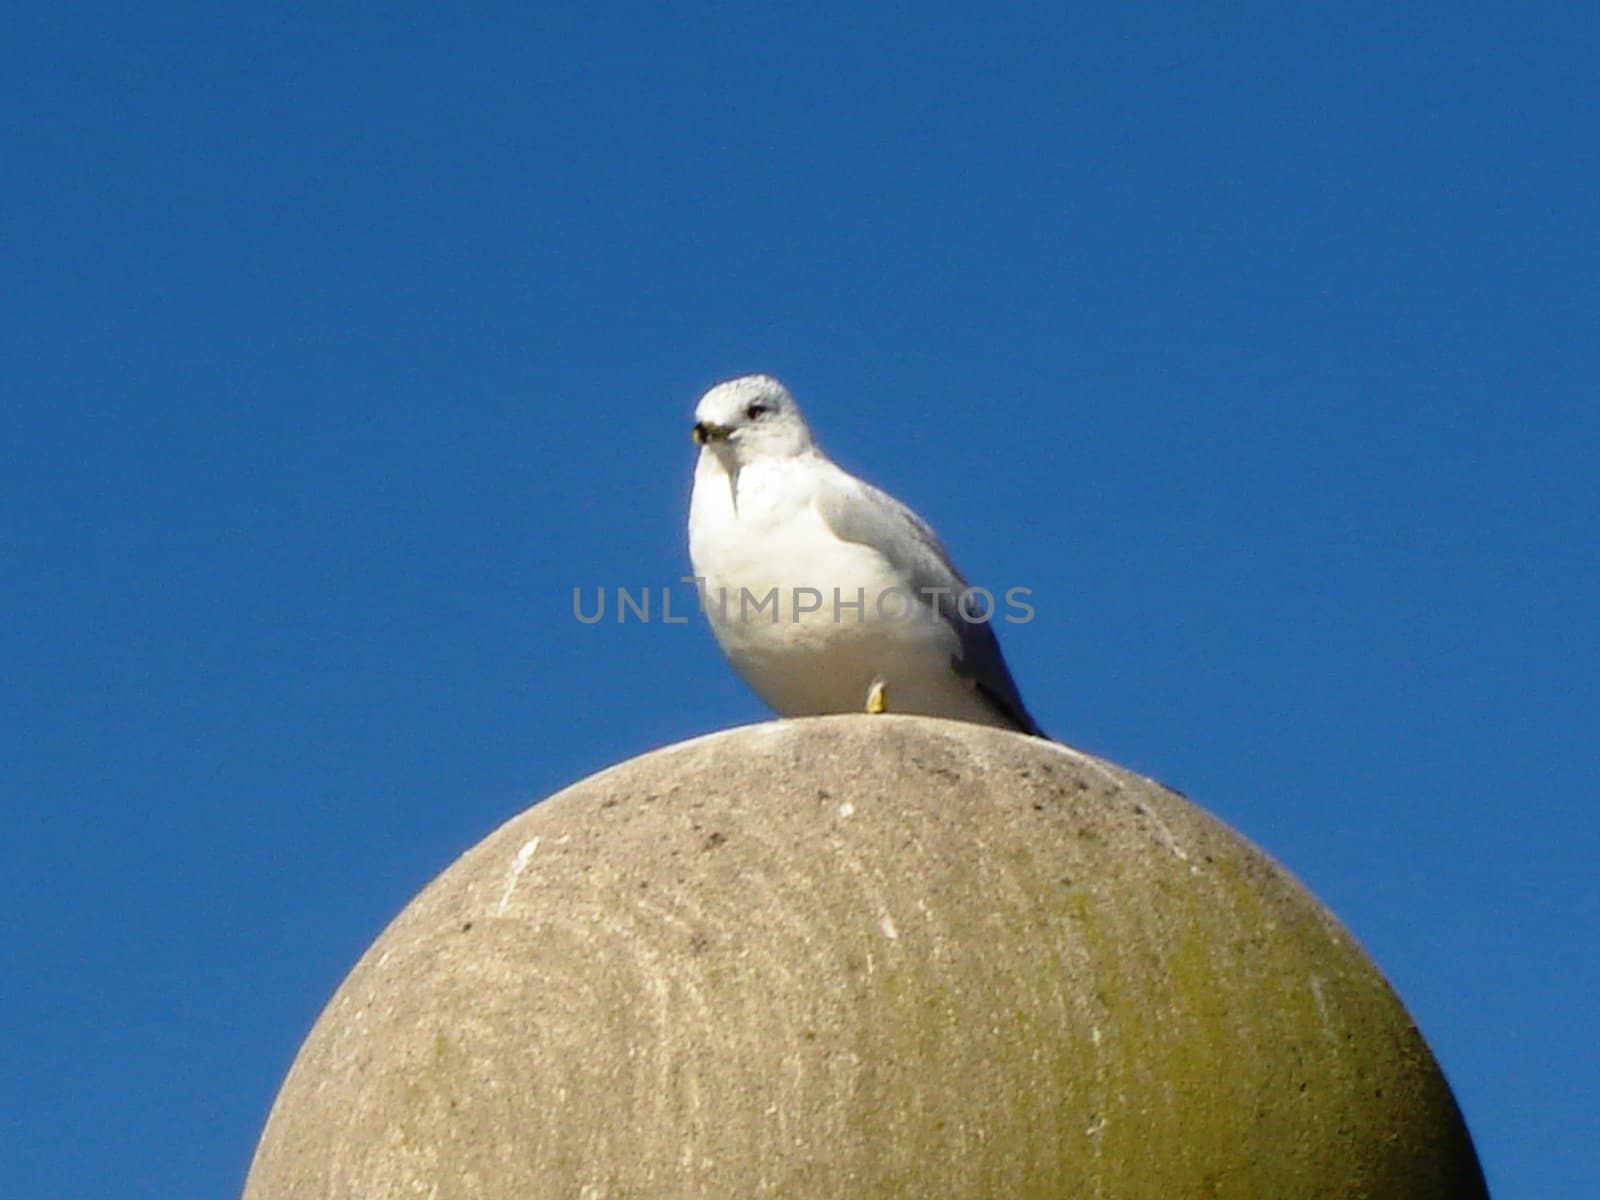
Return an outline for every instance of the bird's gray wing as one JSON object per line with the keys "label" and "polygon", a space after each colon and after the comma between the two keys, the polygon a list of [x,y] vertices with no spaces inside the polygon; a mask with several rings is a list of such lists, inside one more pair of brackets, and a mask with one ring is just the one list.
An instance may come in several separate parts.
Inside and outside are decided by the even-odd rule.
{"label": "bird's gray wing", "polygon": [[968,585],[932,529],[915,513],[885,492],[840,471],[826,480],[819,489],[815,506],[827,526],[841,540],[863,545],[882,555],[909,583],[919,602],[932,603],[936,589],[939,615],[958,636],[960,650],[951,667],[971,682],[990,705],[1021,732],[1046,737],[1028,712],[1006,664],[990,622],[966,620],[956,602]]}

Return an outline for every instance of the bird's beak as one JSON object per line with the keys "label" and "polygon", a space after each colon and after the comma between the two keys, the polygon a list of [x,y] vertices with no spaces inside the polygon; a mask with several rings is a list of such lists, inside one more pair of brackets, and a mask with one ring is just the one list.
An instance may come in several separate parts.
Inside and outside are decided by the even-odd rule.
{"label": "bird's beak", "polygon": [[729,437],[732,431],[727,427],[702,421],[694,425],[691,432],[691,437],[695,444],[703,446],[713,442],[724,441]]}

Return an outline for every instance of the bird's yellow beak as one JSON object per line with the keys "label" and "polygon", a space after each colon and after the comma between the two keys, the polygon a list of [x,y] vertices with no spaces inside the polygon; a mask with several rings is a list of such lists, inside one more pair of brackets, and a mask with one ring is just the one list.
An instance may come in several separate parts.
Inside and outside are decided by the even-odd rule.
{"label": "bird's yellow beak", "polygon": [[699,422],[692,427],[691,438],[695,444],[703,446],[713,442],[726,440],[731,432],[728,428],[706,422]]}

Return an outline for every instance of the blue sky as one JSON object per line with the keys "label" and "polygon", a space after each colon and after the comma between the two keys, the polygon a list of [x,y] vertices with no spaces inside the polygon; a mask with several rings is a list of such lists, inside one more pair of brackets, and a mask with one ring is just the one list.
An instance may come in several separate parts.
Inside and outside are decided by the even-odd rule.
{"label": "blue sky", "polygon": [[1395,983],[1453,1081],[1497,1196],[1580,1197],[1600,1175],[1595,882],[1600,340],[1600,141],[1591,8],[1551,5],[1155,6],[567,6],[243,11],[165,4],[14,11],[0,49],[5,461],[0,477],[0,788],[9,833],[0,843],[0,1195],[158,1197],[235,1193],[278,1082],[323,1002],[383,924],[456,855],[534,799],[631,754],[764,715],[700,625],[576,624],[572,587],[665,585],[685,572],[690,410],[704,386],[751,369],[785,377],[832,456],[918,507],[976,581],[1034,589],[1037,619],[1002,633],[1027,703],[1057,737],[1170,782],[1269,849],[1339,913]]}

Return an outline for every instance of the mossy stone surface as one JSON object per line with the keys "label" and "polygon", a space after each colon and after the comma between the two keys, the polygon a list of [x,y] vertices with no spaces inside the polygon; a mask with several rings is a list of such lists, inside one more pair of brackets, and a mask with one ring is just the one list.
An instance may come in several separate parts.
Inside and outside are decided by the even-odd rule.
{"label": "mossy stone surface", "polygon": [[840,716],[746,727],[656,751],[588,778],[517,816],[456,862],[407,907],[355,967],[310,1033],[274,1106],[246,1186],[246,1200],[695,1197],[1124,1198],[1476,1197],[1486,1194],[1468,1133],[1427,1046],[1378,970],[1330,914],[1258,848],[1159,784],[1052,743],[978,726],[911,717]]}

